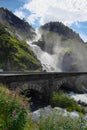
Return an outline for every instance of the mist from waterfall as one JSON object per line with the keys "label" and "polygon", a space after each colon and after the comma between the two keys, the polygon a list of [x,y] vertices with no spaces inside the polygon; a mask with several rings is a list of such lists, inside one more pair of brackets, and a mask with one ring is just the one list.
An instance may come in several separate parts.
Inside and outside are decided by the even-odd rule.
{"label": "mist from waterfall", "polygon": [[38,45],[34,44],[33,43],[38,41],[41,37],[41,33],[37,30],[36,29],[36,34],[37,34],[35,39],[34,39],[31,41],[27,41],[28,45],[29,45],[36,56],[39,61],[41,62],[43,70],[46,70],[48,72],[61,72],[61,66],[59,61],[60,61],[59,53],[63,52],[62,51],[62,48],[59,48],[56,44],[53,48],[53,52],[55,53],[51,54],[47,52],[42,50]]}
{"label": "mist from waterfall", "polygon": [[[31,41],[27,41],[27,42],[31,49],[33,51],[37,58],[40,62],[44,71],[45,69],[48,72],[62,72],[79,71],[87,71],[87,46],[83,43],[81,43],[77,41],[69,39],[63,39],[63,37],[59,35],[57,34],[59,33],[49,32],[51,31],[36,30],[36,37]],[[40,45],[43,43],[44,44],[44,48],[43,49]],[[39,46],[38,44],[39,42]]]}

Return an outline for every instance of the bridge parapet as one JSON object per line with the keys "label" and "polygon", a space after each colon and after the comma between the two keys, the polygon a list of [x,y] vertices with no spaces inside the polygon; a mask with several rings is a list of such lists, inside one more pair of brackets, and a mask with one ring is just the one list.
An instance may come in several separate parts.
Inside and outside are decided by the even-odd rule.
{"label": "bridge parapet", "polygon": [[27,89],[32,89],[37,91],[41,93],[45,93],[43,94],[48,97],[52,94],[53,91],[58,91],[63,84],[67,82],[72,85],[72,83],[77,83],[76,80],[78,77],[83,76],[87,76],[87,72],[84,72],[80,73],[82,72],[76,73],[78,72],[74,73],[56,73],[58,72],[54,73],[56,72],[52,73],[30,73],[26,72],[28,73],[18,73],[20,74],[16,73],[15,74],[13,73],[0,73],[0,82],[4,83],[11,87],[12,85],[12,88],[16,88],[20,86],[22,86],[22,84],[27,83],[28,85],[27,84]]}

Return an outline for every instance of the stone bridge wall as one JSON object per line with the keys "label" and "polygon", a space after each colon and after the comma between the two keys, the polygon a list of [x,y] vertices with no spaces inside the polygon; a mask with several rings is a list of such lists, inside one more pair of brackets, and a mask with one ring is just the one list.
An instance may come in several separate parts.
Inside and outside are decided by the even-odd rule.
{"label": "stone bridge wall", "polygon": [[72,72],[71,76],[67,74],[64,74],[64,75],[60,73],[58,76],[58,73],[57,73],[50,75],[49,72],[46,76],[45,74],[43,75],[44,74],[36,75],[38,74],[31,75],[33,74],[27,75],[28,74],[24,75],[10,75],[4,76],[4,79],[2,74],[1,78],[0,76],[0,81],[4,81],[2,82],[5,83],[9,86],[10,89],[16,89],[23,90],[21,91],[27,90],[27,91],[32,89],[33,90],[34,90],[42,94],[43,94],[48,97],[54,92],[52,91],[59,91],[60,87],[64,84],[66,83],[72,87],[73,88],[77,86],[82,83],[83,85],[84,78],[85,76],[85,85],[87,85],[87,76],[85,75],[86,76],[82,75],[84,76],[79,76],[79,73],[78,76],[76,72],[75,76]]}
{"label": "stone bridge wall", "polygon": [[52,79],[48,80],[41,80],[35,81],[23,82],[25,81],[21,82],[15,82],[17,83],[14,82],[9,84],[9,87],[12,89],[16,89],[16,88],[23,91],[28,90],[34,90],[42,94],[45,94],[46,96],[50,96],[50,93],[51,95],[53,91],[59,91],[59,90],[63,84],[67,84],[66,83],[72,87],[72,88],[78,85],[79,83],[79,78],[81,82],[81,77],[78,76],[76,79],[76,77],[66,78],[53,79],[52,81]]}

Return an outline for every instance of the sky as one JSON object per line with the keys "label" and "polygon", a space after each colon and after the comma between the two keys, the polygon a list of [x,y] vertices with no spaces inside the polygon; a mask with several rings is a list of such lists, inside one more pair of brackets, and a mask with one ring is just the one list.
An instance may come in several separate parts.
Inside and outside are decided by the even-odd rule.
{"label": "sky", "polygon": [[63,23],[74,30],[75,31],[80,34],[81,38],[85,41],[87,42],[87,0],[0,0],[0,7],[4,7],[8,9],[14,13],[16,15],[22,19],[25,18],[32,26],[36,28],[39,27],[39,26],[51,21],[58,21]]}

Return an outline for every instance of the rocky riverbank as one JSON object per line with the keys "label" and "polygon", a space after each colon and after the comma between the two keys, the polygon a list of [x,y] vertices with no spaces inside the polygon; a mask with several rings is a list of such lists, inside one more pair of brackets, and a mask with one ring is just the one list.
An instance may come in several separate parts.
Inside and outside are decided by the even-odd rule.
{"label": "rocky riverbank", "polygon": [[[42,103],[40,100],[39,102],[38,100],[35,105],[33,103],[33,111],[28,114],[31,115],[32,119],[35,123],[39,123],[42,118],[45,118],[50,115],[53,114],[57,113],[58,114],[63,114],[65,116],[70,116],[72,118],[78,118],[79,116],[79,112],[75,111],[69,112],[65,109],[58,107],[56,107],[52,108],[51,105],[49,105],[45,103]],[[71,92],[67,94],[78,103],[80,103],[80,105],[83,104],[83,108],[85,103],[85,106],[87,106],[87,94],[86,93],[84,94],[78,94]],[[87,118],[87,112],[84,117],[86,120]],[[84,108],[86,109],[87,109],[87,107]],[[34,101],[35,103],[35,98]],[[38,105],[37,103],[38,102]]]}
{"label": "rocky riverbank", "polygon": [[50,115],[54,113],[55,115],[56,113],[60,115],[63,114],[65,116],[70,116],[71,118],[75,118],[79,117],[79,113],[75,111],[71,112],[69,112],[65,109],[63,109],[59,107],[54,107],[53,109],[50,105],[45,107],[44,107],[30,113],[28,114],[31,115],[32,119],[35,123],[39,123],[42,118],[45,118]]}

